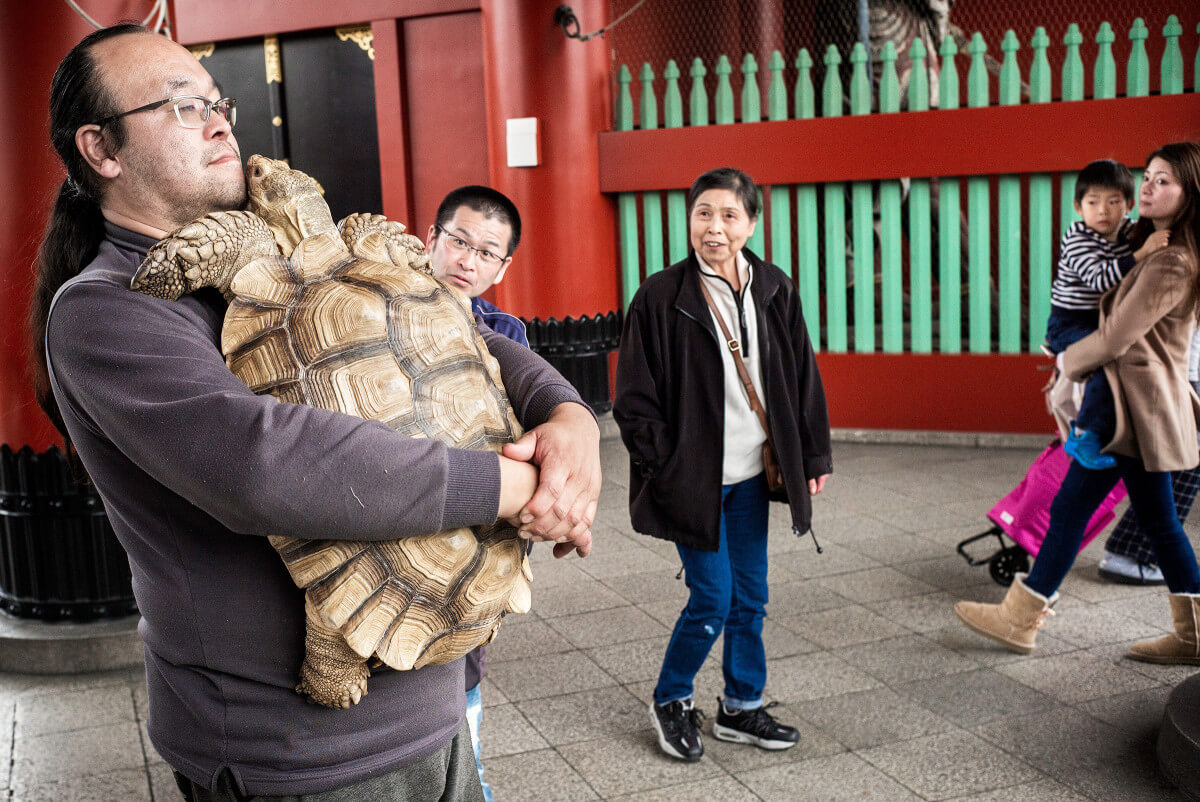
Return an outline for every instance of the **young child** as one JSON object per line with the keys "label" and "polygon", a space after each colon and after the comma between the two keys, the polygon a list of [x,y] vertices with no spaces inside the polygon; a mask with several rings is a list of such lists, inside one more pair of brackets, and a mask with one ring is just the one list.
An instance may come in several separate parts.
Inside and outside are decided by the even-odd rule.
{"label": "young child", "polygon": [[[1128,215],[1134,201],[1134,179],[1129,169],[1115,161],[1106,159],[1091,162],[1079,173],[1076,183],[1074,208],[1083,219],[1070,224],[1062,239],[1058,271],[1051,288],[1051,308],[1046,331],[1046,344],[1053,353],[1058,354],[1099,327],[1099,298],[1115,286],[1137,262],[1167,244],[1168,230],[1156,231],[1135,252],[1128,240],[1133,224]],[[1097,370],[1087,379],[1083,398],[1064,450],[1084,467],[1097,470],[1115,467],[1115,458],[1100,451],[1114,434],[1116,408],[1103,370]]]}

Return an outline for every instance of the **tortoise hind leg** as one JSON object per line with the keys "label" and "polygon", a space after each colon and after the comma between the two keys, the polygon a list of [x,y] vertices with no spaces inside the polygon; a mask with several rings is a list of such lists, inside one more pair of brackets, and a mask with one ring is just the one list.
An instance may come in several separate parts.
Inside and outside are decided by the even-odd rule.
{"label": "tortoise hind leg", "polygon": [[367,692],[367,680],[370,675],[366,660],[351,649],[339,631],[324,625],[310,603],[306,600],[306,625],[305,654],[296,691],[318,704],[331,708],[345,709],[359,702]]}
{"label": "tortoise hind leg", "polygon": [[[360,258],[372,261],[381,261],[401,267],[409,267],[431,275],[428,256],[420,239],[407,233],[404,225],[378,214],[356,213],[343,218],[338,224],[338,230],[351,253]],[[382,243],[367,245],[363,240],[375,233],[379,233]]]}

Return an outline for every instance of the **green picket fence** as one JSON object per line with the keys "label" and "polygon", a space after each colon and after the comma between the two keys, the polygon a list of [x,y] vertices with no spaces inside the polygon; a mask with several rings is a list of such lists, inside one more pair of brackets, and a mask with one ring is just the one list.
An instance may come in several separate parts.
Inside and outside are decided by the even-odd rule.
{"label": "green picket fence", "polygon": [[[814,343],[830,351],[887,352],[999,353],[1036,352],[1043,339],[1054,256],[1061,233],[1077,217],[1073,207],[1074,173],[1028,175],[1024,194],[1021,175],[973,176],[966,179],[966,223],[963,227],[959,178],[837,182],[764,187],[764,214],[749,245],[796,279]],[[650,63],[642,64],[636,127],[629,68],[619,67],[615,131],[736,123],[731,61],[722,54],[715,65],[715,90],[710,99],[706,66],[699,57],[692,62],[686,124],[678,64],[666,63],[660,84]],[[688,251],[684,190],[617,194],[624,301],[627,305],[643,278],[684,257]],[[794,61],[796,80],[789,94],[783,56],[775,50],[769,59],[765,119],[756,58],[747,53],[742,60],[741,121],[784,120],[802,119],[818,116],[812,56],[802,48]],[[847,93],[850,115],[896,112],[902,107],[894,46],[885,45],[876,109],[872,103],[867,52],[860,42],[851,50],[848,94],[842,85],[842,54],[831,44],[825,52],[820,117],[842,116]],[[1159,92],[1178,95],[1184,91],[1184,60],[1179,41],[1184,28],[1173,14],[1162,31],[1164,50],[1159,67]],[[1140,17],[1129,30],[1130,51],[1125,70],[1125,96],[1148,96],[1151,70],[1146,48],[1148,28]],[[1071,23],[1064,37],[1060,102],[1084,100],[1083,34]],[[1116,98],[1118,67],[1111,49],[1116,35],[1107,21],[1098,29],[1092,93],[1094,99]],[[1026,86],[1028,103],[1050,103],[1052,78],[1046,29],[1038,27],[1029,44],[1033,55]],[[967,45],[966,107],[991,105],[985,41],[977,32]],[[1021,45],[1012,29],[1003,37],[997,103],[1022,103],[1022,80],[1016,55]],[[959,48],[949,36],[941,46],[937,109],[960,107]],[[918,38],[909,50],[913,63],[907,94],[907,111],[918,112],[932,108],[926,48]],[[1193,65],[1193,91],[1200,91],[1200,50]],[[933,181],[937,181],[939,203],[933,203]],[[990,183],[997,183],[995,214]],[[1052,227],[1056,202],[1060,227]]]}

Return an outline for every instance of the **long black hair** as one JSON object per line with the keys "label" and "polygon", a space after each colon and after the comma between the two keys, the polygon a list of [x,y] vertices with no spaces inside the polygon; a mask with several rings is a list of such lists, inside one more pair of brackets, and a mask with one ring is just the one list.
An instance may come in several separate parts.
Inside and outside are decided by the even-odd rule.
{"label": "long black hair", "polygon": [[[99,42],[124,34],[150,33],[145,27],[134,23],[122,23],[92,32],[71,49],[60,63],[52,79],[50,94],[50,140],[66,169],[66,176],[57,194],[35,262],[36,278],[29,319],[33,386],[37,401],[69,444],[69,438],[50,386],[45,355],[46,326],[51,303],[58,289],[93,260],[105,235],[104,220],[100,210],[101,180],[76,147],[75,134],[80,127],[117,113],[111,93],[105,85],[91,50]],[[123,120],[118,119],[103,128],[101,132],[109,151],[118,151],[124,143],[125,133]]]}

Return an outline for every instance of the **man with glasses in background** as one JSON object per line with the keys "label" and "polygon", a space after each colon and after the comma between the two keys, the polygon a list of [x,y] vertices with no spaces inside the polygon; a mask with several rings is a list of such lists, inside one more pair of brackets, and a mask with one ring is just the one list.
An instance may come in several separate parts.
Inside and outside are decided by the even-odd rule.
{"label": "man with glasses in background", "polygon": [[208,289],[169,303],[129,290],[131,276],[155,241],[208,212],[239,209],[247,196],[240,155],[232,130],[236,107],[188,50],[137,25],[117,25],[88,35],[62,59],[50,87],[51,140],[66,170],[39,252],[31,322],[38,399],[80,459],[103,499],[109,520],[129,558],[145,650],[149,740],[172,768],[183,795],[194,802],[300,795],[328,802],[367,800],[482,800],[482,791],[464,719],[464,660],[407,672],[379,670],[360,703],[342,711],[311,705],[294,691],[304,647],[304,600],[266,537],[272,535],[377,541],[514,518],[529,539],[555,541],[555,556],[587,552],[600,484],[598,427],[576,391],[534,353],[481,326],[526,435],[499,455],[401,435],[378,423],[254,394],[227,369],[219,345],[226,305],[219,293]]}
{"label": "man with glasses in background", "polygon": [[[504,312],[480,296],[503,280],[521,236],[521,220],[515,204],[502,193],[486,186],[468,185],[453,190],[442,201],[427,235],[426,248],[434,276],[458,288],[469,297],[474,315],[494,331],[528,348],[525,325],[519,318]],[[483,779],[479,730],[482,722],[480,683],[484,675],[484,647],[479,647],[465,657],[467,716],[475,758],[486,802],[492,801],[491,788]]]}

